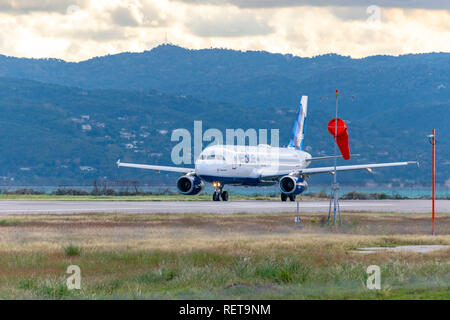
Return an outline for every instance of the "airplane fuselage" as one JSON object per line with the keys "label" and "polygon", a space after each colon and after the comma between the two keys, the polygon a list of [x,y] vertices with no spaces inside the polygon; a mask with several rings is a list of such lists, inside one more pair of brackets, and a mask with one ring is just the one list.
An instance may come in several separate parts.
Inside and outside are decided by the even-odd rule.
{"label": "airplane fuselage", "polygon": [[272,147],[267,145],[249,146],[221,145],[216,145],[205,148],[198,158],[195,163],[195,170],[198,177],[207,182],[219,182],[223,185],[247,185],[251,186],[266,185],[272,185],[278,182],[270,179],[264,180],[260,178],[262,173],[275,172],[282,170],[294,171],[306,168],[309,164],[310,154],[306,152],[292,148],[284,148]]}

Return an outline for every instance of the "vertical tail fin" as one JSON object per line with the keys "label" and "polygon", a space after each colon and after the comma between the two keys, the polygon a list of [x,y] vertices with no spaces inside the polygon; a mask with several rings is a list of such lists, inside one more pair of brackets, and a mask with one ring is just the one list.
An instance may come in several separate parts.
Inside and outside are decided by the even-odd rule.
{"label": "vertical tail fin", "polygon": [[305,125],[305,120],[307,116],[307,108],[308,96],[302,96],[299,108],[297,119],[294,125],[294,126],[291,139],[289,145],[290,148],[294,148],[296,149],[303,150],[304,135]]}

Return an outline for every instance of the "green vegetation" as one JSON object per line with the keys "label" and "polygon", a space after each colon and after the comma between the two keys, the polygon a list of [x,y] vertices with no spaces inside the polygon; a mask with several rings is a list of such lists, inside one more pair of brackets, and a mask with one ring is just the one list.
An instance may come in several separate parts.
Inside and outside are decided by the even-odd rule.
{"label": "green vegetation", "polygon": [[[425,235],[429,229],[429,218],[418,215],[410,217],[371,213],[366,215],[346,212],[343,226],[335,230],[317,223],[318,217],[314,214],[303,217],[304,228],[300,231],[292,226],[292,214],[262,215],[133,215],[96,214],[76,215],[32,215],[24,217],[28,223],[3,228],[0,246],[0,299],[187,299],[450,299],[450,250],[446,249],[426,254],[381,252],[373,254],[355,253],[356,249],[363,247],[423,244],[450,244],[450,216],[440,217],[438,221],[440,236]],[[367,278],[366,268],[374,264],[381,267],[381,290],[368,290],[365,285]],[[81,290],[68,290],[66,286],[68,265],[78,265],[81,270]]]}
{"label": "green vegetation", "polygon": [[64,248],[65,255],[70,257],[75,256],[79,256],[81,254],[82,250],[81,248],[73,245],[69,245],[65,247]]}
{"label": "green vegetation", "polygon": [[1,219],[0,222],[0,227],[5,226],[16,226],[20,224],[23,220],[19,219],[9,218],[11,219]]}
{"label": "green vegetation", "polygon": [[368,193],[352,191],[345,194],[340,197],[341,199],[346,200],[383,200],[394,199],[398,200],[403,199],[408,199],[408,197],[400,196],[402,195],[396,194],[392,195],[392,196],[385,193]]}
{"label": "green vegetation", "polygon": [[[89,298],[123,298],[127,299],[158,298],[179,299],[183,298],[198,299],[207,296],[211,299],[390,299],[404,298],[409,299],[450,299],[450,263],[446,261],[413,262],[403,261],[390,261],[381,263],[382,290],[369,290],[364,286],[367,279],[366,269],[370,262],[355,261],[342,263],[335,260],[333,252],[321,248],[322,252],[314,254],[308,250],[295,255],[289,253],[277,254],[256,254],[238,255],[199,250],[194,250],[184,253],[178,253],[162,251],[92,251],[70,262],[61,257],[45,256],[43,268],[51,267],[55,263],[62,266],[49,275],[36,275],[10,281],[8,286],[0,285],[0,298],[21,297],[58,299]],[[83,273],[81,290],[68,290],[65,284],[64,267],[70,264],[78,264]]]}

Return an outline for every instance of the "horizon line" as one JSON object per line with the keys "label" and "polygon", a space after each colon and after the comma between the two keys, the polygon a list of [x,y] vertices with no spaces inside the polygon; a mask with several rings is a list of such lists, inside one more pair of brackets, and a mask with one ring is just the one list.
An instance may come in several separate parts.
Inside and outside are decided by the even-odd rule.
{"label": "horizon line", "polygon": [[167,46],[176,47],[188,51],[198,51],[211,50],[209,51],[218,50],[231,51],[245,53],[266,53],[275,55],[290,56],[294,58],[305,59],[313,59],[329,55],[335,55],[340,57],[349,58],[353,60],[361,60],[374,57],[391,57],[396,58],[409,55],[439,54],[450,54],[450,52],[440,51],[435,51],[415,53],[391,54],[377,54],[360,57],[353,57],[350,55],[344,55],[334,52],[325,53],[312,56],[300,56],[290,53],[275,52],[264,50],[247,50],[228,48],[219,47],[191,48],[184,47],[170,42],[165,42],[148,49],[141,51],[124,51],[116,53],[109,53],[99,56],[93,56],[87,59],[79,60],[67,60],[59,58],[49,57],[35,57],[17,56],[5,55],[0,52],[0,56],[8,58],[35,60],[55,60],[67,63],[81,63],[96,59],[124,54],[141,54],[152,51],[161,47]]}

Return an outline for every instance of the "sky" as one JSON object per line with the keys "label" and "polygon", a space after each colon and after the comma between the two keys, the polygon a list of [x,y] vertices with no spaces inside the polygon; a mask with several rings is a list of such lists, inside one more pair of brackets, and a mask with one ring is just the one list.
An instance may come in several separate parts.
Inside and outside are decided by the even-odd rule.
{"label": "sky", "polygon": [[57,58],[69,61],[82,61],[93,57],[124,52],[139,52],[150,49],[163,43],[169,43],[192,49],[209,48],[213,47],[240,50],[261,50],[307,57],[330,53],[336,53],[357,58],[379,54],[397,55],[411,53],[450,52],[450,0],[369,0],[342,0],[338,1],[322,0],[38,0],[0,0],[0,54],[11,56],[34,58]]}

